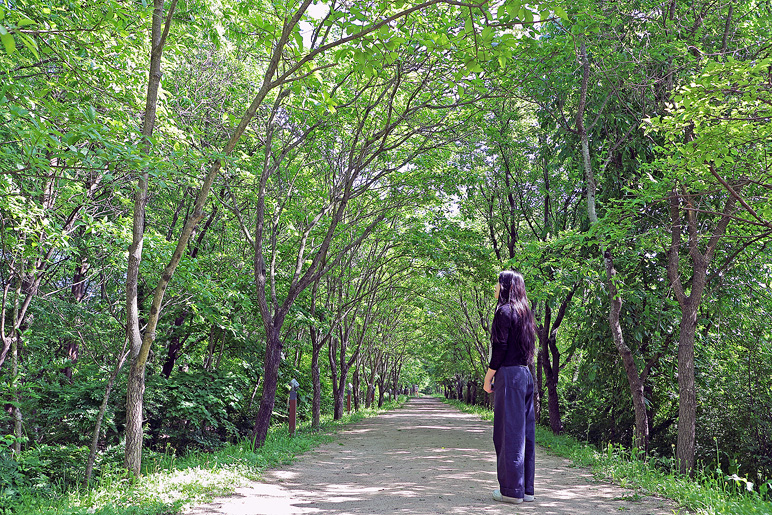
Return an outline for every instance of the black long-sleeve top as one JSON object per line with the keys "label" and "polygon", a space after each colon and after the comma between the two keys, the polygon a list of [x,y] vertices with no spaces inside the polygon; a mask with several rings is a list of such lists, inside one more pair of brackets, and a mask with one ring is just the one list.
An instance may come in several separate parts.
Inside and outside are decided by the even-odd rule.
{"label": "black long-sleeve top", "polygon": [[489,369],[497,370],[502,366],[527,366],[527,356],[521,351],[522,345],[518,345],[521,332],[518,325],[522,323],[515,309],[509,304],[505,304],[497,307],[493,320],[491,331],[491,342],[492,348]]}

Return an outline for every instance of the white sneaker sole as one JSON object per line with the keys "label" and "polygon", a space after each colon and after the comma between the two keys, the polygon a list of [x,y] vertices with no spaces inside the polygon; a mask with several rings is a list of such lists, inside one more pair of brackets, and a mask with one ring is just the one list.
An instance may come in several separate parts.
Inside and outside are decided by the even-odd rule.
{"label": "white sneaker sole", "polygon": [[525,501],[521,498],[515,498],[501,495],[500,490],[495,490],[492,497],[495,501],[508,503],[515,504],[519,504]]}

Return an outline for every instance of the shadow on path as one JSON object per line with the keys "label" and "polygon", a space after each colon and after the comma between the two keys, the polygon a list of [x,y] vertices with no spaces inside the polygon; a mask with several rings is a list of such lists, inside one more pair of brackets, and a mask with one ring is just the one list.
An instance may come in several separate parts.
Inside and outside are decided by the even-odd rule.
{"label": "shadow on path", "polygon": [[569,467],[569,461],[549,455],[537,447],[535,502],[516,505],[497,503],[491,500],[492,489],[498,488],[492,439],[492,425],[473,415],[463,413],[433,398],[415,398],[400,409],[355,424],[342,431],[334,442],[326,444],[300,457],[291,467],[266,472],[264,481],[237,490],[233,496],[190,510],[195,515],[227,514],[232,515],[339,514],[493,514],[513,512],[580,515],[621,513],[637,515],[673,514],[675,510],[665,500],[654,498],[638,498],[633,492],[611,485],[594,483],[588,471]]}

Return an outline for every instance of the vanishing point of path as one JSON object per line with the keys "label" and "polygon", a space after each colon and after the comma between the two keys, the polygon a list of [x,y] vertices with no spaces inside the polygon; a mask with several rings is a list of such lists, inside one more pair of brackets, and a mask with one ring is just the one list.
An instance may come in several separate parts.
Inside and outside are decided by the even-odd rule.
{"label": "vanishing point of path", "polygon": [[233,495],[193,509],[190,513],[199,515],[380,514],[506,514],[518,512],[528,513],[578,515],[615,514],[649,515],[672,514],[676,511],[668,500],[651,497],[634,500],[633,492],[613,485],[594,482],[589,471],[569,467],[569,460],[552,456],[537,446],[535,492],[536,502],[513,505],[494,502],[491,498],[492,489],[497,488],[495,454],[492,439],[492,424],[470,414],[466,414],[433,398],[413,398],[401,408],[348,426],[337,435],[335,440],[303,455],[292,466],[266,472],[262,481],[237,489]]}

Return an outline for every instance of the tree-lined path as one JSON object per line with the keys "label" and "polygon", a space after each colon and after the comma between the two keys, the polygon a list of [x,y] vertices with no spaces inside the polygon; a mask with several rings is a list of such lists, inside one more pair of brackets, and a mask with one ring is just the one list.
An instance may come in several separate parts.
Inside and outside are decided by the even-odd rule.
{"label": "tree-lined path", "polygon": [[584,514],[623,513],[638,515],[675,513],[666,500],[650,497],[631,502],[632,492],[615,486],[593,482],[589,471],[569,467],[570,461],[549,455],[541,448],[537,448],[536,502],[513,505],[497,503],[491,500],[491,491],[497,487],[491,424],[473,415],[463,413],[432,398],[415,398],[400,409],[355,424],[342,431],[334,441],[306,454],[289,467],[268,472],[263,481],[237,490],[233,496],[193,509],[192,515],[228,514],[233,515],[259,514],[274,515],[303,514],[384,514],[388,513],[423,514],[491,514],[519,512],[547,514]]}
{"label": "tree-lined path", "polygon": [[[0,514],[99,513],[104,515],[173,514],[252,467],[281,462],[301,444],[272,431],[290,418],[285,394],[295,385],[297,422],[315,428],[343,416],[348,391],[354,413],[396,401],[409,385],[475,406],[488,402],[480,382],[488,369],[495,280],[502,269],[522,272],[537,328],[533,369],[536,422],[543,428],[653,465],[624,468],[626,480],[709,515],[768,514],[772,493],[772,78],[772,2],[755,0],[134,0],[0,0]],[[488,499],[495,484],[490,426],[424,400],[362,425],[264,483],[272,495],[239,500],[250,511],[272,499],[291,512],[510,511]],[[639,509],[583,478],[541,453],[538,503],[517,509],[577,513]]]}

